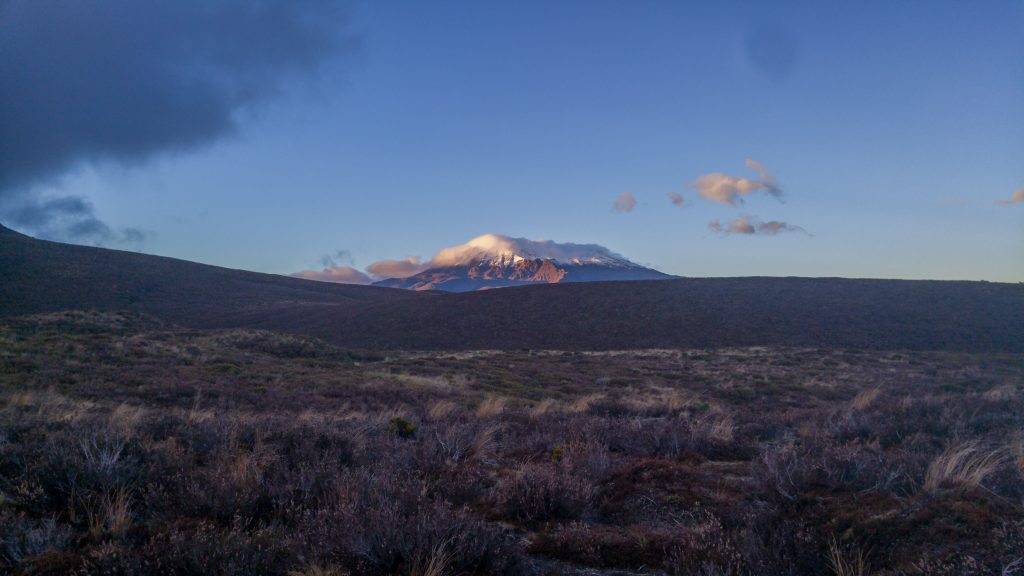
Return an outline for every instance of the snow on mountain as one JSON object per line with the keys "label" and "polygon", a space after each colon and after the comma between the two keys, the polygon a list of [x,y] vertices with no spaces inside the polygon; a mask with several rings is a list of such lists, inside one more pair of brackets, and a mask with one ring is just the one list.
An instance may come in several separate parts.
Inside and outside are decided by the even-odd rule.
{"label": "snow on mountain", "polygon": [[558,243],[551,241],[537,241],[494,234],[486,234],[477,237],[464,244],[441,250],[416,273],[404,277],[381,280],[375,285],[420,290],[466,291],[541,283],[578,282],[605,280],[632,280],[663,279],[672,277],[639,265],[597,244]]}
{"label": "snow on mountain", "polygon": [[442,249],[431,259],[429,267],[439,267],[460,266],[482,261],[502,265],[512,264],[521,260],[550,260],[556,263],[575,265],[586,264],[596,264],[633,267],[637,265],[599,245],[593,244],[559,243],[546,240],[534,241],[523,238],[516,238],[494,234],[484,234],[458,246]]}

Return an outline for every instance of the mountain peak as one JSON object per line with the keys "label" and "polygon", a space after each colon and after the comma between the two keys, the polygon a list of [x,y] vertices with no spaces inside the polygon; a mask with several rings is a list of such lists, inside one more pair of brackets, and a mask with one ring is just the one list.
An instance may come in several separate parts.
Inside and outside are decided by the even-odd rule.
{"label": "mountain peak", "polygon": [[542,283],[579,282],[606,280],[666,279],[670,276],[634,263],[602,246],[593,244],[559,243],[547,240],[531,240],[495,234],[483,234],[461,245],[442,249],[429,261],[424,270],[406,277],[384,279],[375,285],[419,290],[440,290],[457,292]]}
{"label": "mountain peak", "polygon": [[561,264],[610,264],[639,266],[599,245],[593,244],[559,243],[547,240],[531,240],[495,234],[482,234],[461,245],[443,249],[432,258],[431,265],[435,267],[461,266],[479,262],[487,262],[513,264],[522,260],[548,260]]}

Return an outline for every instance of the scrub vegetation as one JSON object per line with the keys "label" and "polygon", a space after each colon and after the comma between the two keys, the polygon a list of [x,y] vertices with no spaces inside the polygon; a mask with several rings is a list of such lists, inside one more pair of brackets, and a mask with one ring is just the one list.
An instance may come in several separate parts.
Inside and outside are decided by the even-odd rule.
{"label": "scrub vegetation", "polygon": [[807,348],[734,348],[587,353],[546,351],[382,352],[343,349],[319,340],[252,330],[190,331],[137,315],[67,312],[7,319],[0,327],[0,571],[18,574],[274,574],[289,575],[652,574],[679,575],[811,574],[1016,574],[1024,553],[1024,358],[1020,354],[835,350]]}

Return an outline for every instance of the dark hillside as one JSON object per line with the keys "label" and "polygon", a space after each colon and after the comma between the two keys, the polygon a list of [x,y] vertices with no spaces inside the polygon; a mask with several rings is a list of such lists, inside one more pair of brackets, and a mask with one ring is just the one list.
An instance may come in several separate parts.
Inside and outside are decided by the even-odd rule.
{"label": "dark hillside", "polygon": [[0,317],[71,309],[128,310],[150,314],[163,320],[188,325],[215,322],[225,315],[252,311],[269,312],[278,307],[317,305],[326,307],[364,305],[369,302],[429,298],[423,294],[381,288],[323,283],[275,275],[229,269],[170,258],[33,239],[0,226]]}
{"label": "dark hillside", "polygon": [[142,312],[173,323],[196,328],[261,328],[320,337],[345,347],[394,349],[546,349],[585,350],[778,345],[835,348],[902,349],[989,352],[1024,352],[1024,284],[975,282],[785,278],[717,278],[551,284],[456,294],[422,293],[396,289],[330,284],[203,265],[162,257],[36,240],[4,229],[0,233],[0,317],[71,309],[124,310]]}
{"label": "dark hillside", "polygon": [[397,301],[356,310],[338,311],[338,316],[313,309],[296,309],[271,318],[244,314],[235,319],[238,324],[314,334],[344,345],[418,349],[623,349],[773,345],[899,349],[1024,352],[1024,285],[974,282],[777,278],[751,277],[544,285],[441,296],[427,300]]}

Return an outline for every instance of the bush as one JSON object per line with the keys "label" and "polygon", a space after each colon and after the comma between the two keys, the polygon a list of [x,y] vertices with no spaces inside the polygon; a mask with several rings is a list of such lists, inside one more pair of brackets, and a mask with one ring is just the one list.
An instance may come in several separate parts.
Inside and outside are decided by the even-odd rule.
{"label": "bush", "polygon": [[408,421],[401,417],[395,417],[391,418],[389,426],[389,431],[401,438],[406,439],[414,438],[416,431],[416,425]]}
{"label": "bush", "polygon": [[551,463],[535,463],[522,466],[496,488],[495,504],[505,518],[527,523],[536,523],[559,519],[579,519],[590,507],[595,496],[595,490],[592,484],[584,478],[572,474],[564,468]]}

